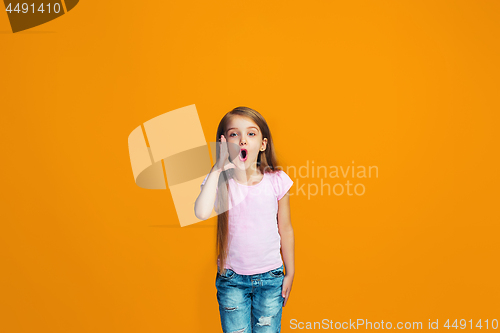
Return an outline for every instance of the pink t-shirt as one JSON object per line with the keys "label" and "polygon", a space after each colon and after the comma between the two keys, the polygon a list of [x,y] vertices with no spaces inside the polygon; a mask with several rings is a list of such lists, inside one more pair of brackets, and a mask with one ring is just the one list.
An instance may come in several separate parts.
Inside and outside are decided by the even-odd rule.
{"label": "pink t-shirt", "polygon": [[[275,172],[265,172],[262,180],[258,184],[250,186],[238,183],[233,179],[229,180],[228,240],[229,250],[225,266],[241,275],[250,275],[263,273],[281,267],[283,263],[280,252],[281,240],[278,230],[277,218],[278,208],[278,201],[286,194],[293,184],[293,180],[283,171],[279,170]],[[201,186],[205,184],[208,177],[206,176]]]}

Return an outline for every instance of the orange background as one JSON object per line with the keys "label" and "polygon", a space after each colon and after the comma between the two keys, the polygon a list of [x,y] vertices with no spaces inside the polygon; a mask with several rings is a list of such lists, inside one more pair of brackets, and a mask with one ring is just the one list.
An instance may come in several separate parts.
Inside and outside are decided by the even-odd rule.
{"label": "orange background", "polygon": [[[291,196],[296,246],[296,274],[291,296],[283,312],[282,331],[289,332],[291,319],[302,321],[365,319],[375,322],[422,321],[426,330],[429,318],[443,324],[446,319],[499,319],[498,137],[499,109],[500,4],[496,1],[170,1],[146,2],[86,0],[60,18],[25,32],[11,34],[6,13],[0,14],[2,141],[2,228],[0,239],[2,260],[0,330],[4,332],[221,332],[215,285],[215,218],[180,229],[169,190],[144,190],[134,183],[126,141],[131,130],[155,116],[195,103],[208,141],[213,141],[220,118],[236,106],[250,106],[263,114],[271,128],[282,165],[350,165],[379,166],[379,178],[363,180],[367,190],[364,196]],[[346,181],[329,179],[330,184]]]}

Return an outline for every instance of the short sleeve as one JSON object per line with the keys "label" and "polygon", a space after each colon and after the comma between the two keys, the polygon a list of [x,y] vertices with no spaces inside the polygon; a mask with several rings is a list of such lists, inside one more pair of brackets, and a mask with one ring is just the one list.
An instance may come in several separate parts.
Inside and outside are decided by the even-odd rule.
{"label": "short sleeve", "polygon": [[293,184],[292,180],[284,171],[280,170],[275,173],[274,182],[275,192],[277,196],[277,199],[280,200],[289,190]]}

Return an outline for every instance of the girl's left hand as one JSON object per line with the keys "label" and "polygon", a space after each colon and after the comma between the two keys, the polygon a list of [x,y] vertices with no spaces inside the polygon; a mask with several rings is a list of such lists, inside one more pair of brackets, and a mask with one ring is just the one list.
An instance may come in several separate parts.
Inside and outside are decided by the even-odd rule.
{"label": "girl's left hand", "polygon": [[282,296],[285,298],[283,303],[283,307],[285,306],[289,297],[291,290],[293,282],[293,275],[288,275],[287,273],[284,278],[282,288]]}

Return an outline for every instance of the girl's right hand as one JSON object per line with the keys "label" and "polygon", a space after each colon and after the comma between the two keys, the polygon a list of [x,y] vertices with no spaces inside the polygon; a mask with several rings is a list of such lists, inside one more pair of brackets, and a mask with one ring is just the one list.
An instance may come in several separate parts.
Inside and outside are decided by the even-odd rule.
{"label": "girl's right hand", "polygon": [[236,167],[233,163],[229,161],[229,154],[227,142],[224,136],[222,134],[219,146],[219,150],[220,154],[219,159],[216,164],[216,169],[222,171],[228,170]]}

